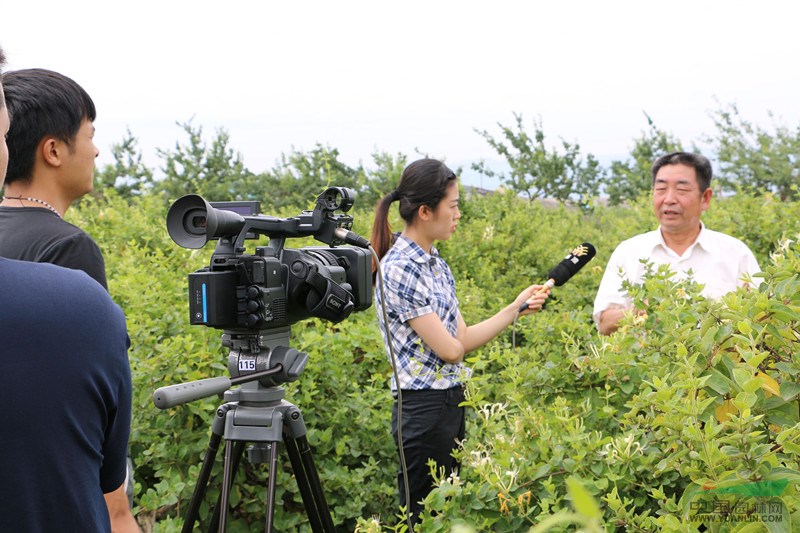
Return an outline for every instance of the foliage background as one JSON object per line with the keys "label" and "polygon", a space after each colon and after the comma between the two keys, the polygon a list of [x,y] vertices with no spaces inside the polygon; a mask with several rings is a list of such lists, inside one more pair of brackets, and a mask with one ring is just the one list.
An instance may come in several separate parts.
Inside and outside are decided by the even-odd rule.
{"label": "foliage background", "polygon": [[[463,313],[470,324],[489,316],[531,281],[540,281],[569,248],[585,240],[596,245],[598,256],[568,284],[555,290],[543,313],[524,319],[468,359],[477,372],[468,389],[468,436],[460,452],[463,467],[458,477],[443,479],[428,499],[422,531],[447,531],[459,524],[479,530],[518,531],[537,525],[555,530],[696,531],[701,523],[692,519],[692,504],[708,490],[771,480],[788,480],[788,488],[776,500],[783,522],[755,524],[772,532],[799,522],[797,491],[800,443],[797,343],[800,338],[800,249],[794,241],[800,233],[800,204],[794,200],[797,185],[763,184],[715,200],[703,219],[709,227],[742,238],[754,251],[768,276],[758,290],[735,293],[720,302],[705,302],[691,284],[676,284],[657,269],[642,287],[629,288],[648,318],[628,321],[617,335],[599,338],[591,321],[591,304],[608,258],[619,241],[655,227],[646,192],[648,159],[681,143],[654,127],[637,140],[629,159],[603,170],[571,144],[564,155],[525,135],[522,119],[502,133],[521,152],[507,151],[516,175],[506,178],[507,190],[484,195],[462,190],[462,220],[454,238],[438,246],[455,273]],[[361,191],[354,213],[357,233],[369,235],[374,201],[394,186],[408,157],[376,152],[372,168],[342,165],[335,149],[320,146],[308,153],[291,152],[273,169],[259,176],[241,166],[223,131],[207,144],[201,130],[187,123],[188,142],[163,151],[166,178],[157,181],[137,156],[136,139],[128,138],[115,148],[117,163],[99,171],[97,193],[69,212],[68,219],[89,231],[104,251],[112,297],[121,305],[128,319],[134,387],[131,451],[136,468],[136,516],[145,531],[178,531],[193,488],[219,398],[208,398],[161,412],[152,405],[152,391],[161,386],[227,374],[225,354],[217,331],[188,325],[186,274],[207,265],[212,248],[190,251],[172,244],[163,222],[170,202],[188,191],[203,194],[210,200],[259,199],[266,214],[288,217],[311,206],[315,194],[328,185],[347,185]],[[302,409],[320,476],[337,527],[343,531],[403,530],[394,486],[397,460],[390,434],[389,366],[382,345],[373,308],[335,325],[312,319],[294,325],[292,345],[311,355],[301,379],[287,385],[287,399]],[[262,528],[266,472],[244,461],[233,488],[231,532]],[[282,454],[277,489],[276,527],[280,530],[310,529],[286,458]],[[558,202],[539,201],[531,176],[555,165],[573,165],[572,178],[602,180],[582,187],[579,197],[562,194]],[[731,157],[732,146],[752,155],[753,149],[732,130],[721,130],[719,155],[735,188],[744,159]],[[200,515],[207,520],[220,489],[212,485]],[[795,141],[786,127],[775,135],[783,151]],[[610,206],[595,196],[604,186],[615,192]],[[300,239],[286,244],[294,248],[312,243]]]}

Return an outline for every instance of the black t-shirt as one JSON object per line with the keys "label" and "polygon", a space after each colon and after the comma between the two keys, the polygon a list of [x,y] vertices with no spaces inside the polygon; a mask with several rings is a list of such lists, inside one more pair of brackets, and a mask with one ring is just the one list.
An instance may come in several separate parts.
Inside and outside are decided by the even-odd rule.
{"label": "black t-shirt", "polygon": [[0,206],[0,257],[26,261],[50,263],[64,267],[84,271],[107,289],[107,284],[104,261],[99,247],[85,231],[62,219],[46,208],[32,207],[8,207]]}

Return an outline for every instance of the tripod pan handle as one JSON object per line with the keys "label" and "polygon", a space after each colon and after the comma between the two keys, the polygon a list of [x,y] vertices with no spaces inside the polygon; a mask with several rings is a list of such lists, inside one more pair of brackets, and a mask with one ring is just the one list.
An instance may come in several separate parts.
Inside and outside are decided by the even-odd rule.
{"label": "tripod pan handle", "polygon": [[182,384],[172,385],[159,388],[153,394],[153,401],[156,407],[163,409],[190,402],[195,400],[222,393],[231,387],[231,379],[227,377],[215,377]]}

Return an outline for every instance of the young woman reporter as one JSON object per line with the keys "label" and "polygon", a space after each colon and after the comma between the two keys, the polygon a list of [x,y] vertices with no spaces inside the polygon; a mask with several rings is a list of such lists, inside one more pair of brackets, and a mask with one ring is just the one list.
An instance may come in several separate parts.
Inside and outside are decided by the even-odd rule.
{"label": "young woman reporter", "polygon": [[[457,177],[443,162],[433,159],[422,159],[407,165],[396,189],[380,200],[377,206],[371,242],[381,262],[383,290],[376,283],[375,300],[380,326],[387,351],[390,342],[396,359],[397,379],[393,377],[391,386],[395,399],[399,388],[402,396],[402,442],[408,476],[410,505],[406,501],[402,472],[398,474],[400,505],[408,508],[414,522],[422,508],[420,502],[433,487],[428,462],[431,458],[448,473],[458,467],[451,453],[465,434],[464,386],[472,371],[463,364],[465,354],[486,344],[512,324],[519,309],[527,301],[529,305],[519,314],[524,315],[539,311],[549,294],[549,289],[539,292],[543,285],[530,285],[495,315],[469,327],[460,314],[453,274],[434,246],[434,241],[448,240],[455,231],[460,217]],[[403,233],[393,234],[388,222],[388,210],[394,201],[399,202],[399,213],[405,224]],[[392,433],[398,446],[398,414],[396,400],[392,412]],[[382,307],[385,296],[388,324],[384,319]]]}

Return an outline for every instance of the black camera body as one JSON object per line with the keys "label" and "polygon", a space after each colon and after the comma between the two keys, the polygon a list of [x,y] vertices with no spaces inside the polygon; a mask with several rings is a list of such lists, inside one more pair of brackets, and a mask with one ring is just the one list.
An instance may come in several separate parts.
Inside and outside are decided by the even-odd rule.
{"label": "black camera body", "polygon": [[[204,485],[210,478],[221,439],[225,438],[225,462],[222,468],[222,489],[209,528],[225,530],[230,491],[245,441],[252,443],[247,450],[251,464],[268,463],[267,531],[272,531],[272,511],[274,506],[278,443],[284,441],[300,492],[314,530],[335,531],[312,458],[301,411],[285,399],[283,384],[297,379],[306,366],[310,355],[289,346],[291,324],[313,316],[337,323],[354,312],[369,308],[372,302],[372,252],[369,242],[351,231],[353,218],[335,211],[347,212],[353,205],[353,190],[331,186],[318,196],[315,209],[284,219],[256,214],[261,208],[253,202],[223,202],[211,204],[198,195],[186,195],[172,204],[167,215],[167,229],[172,239],[184,248],[201,248],[211,239],[219,240],[208,266],[188,275],[190,323],[223,329],[222,345],[229,348],[227,367],[231,377],[212,378],[159,388],[152,396],[156,406],[163,409],[220,393],[226,402],[216,410],[208,448],[184,524],[191,527],[197,522],[200,506],[207,500]],[[286,238],[311,236],[328,246],[284,249]],[[269,236],[268,246],[256,246],[253,253],[247,255],[244,240]]]}
{"label": "black camera body", "polygon": [[[258,214],[242,215],[242,202],[230,206],[224,202],[210,204],[198,195],[187,195],[174,202],[167,215],[167,227],[170,235],[178,245],[188,248],[201,248],[208,240],[219,239],[209,266],[188,275],[190,323],[242,333],[282,328],[312,316],[335,322],[346,319],[352,312],[368,309],[372,302],[371,281],[372,265],[370,252],[363,248],[341,245],[348,242],[348,236],[358,237],[350,231],[353,219],[350,215],[334,214],[336,210],[348,211],[353,204],[354,192],[347,188],[331,187],[321,194],[313,211],[305,211],[295,217],[282,219]],[[311,236],[330,246],[293,249],[284,248],[285,238]],[[253,255],[245,254],[244,239],[258,238],[261,234],[269,237],[269,245],[256,247]]]}

